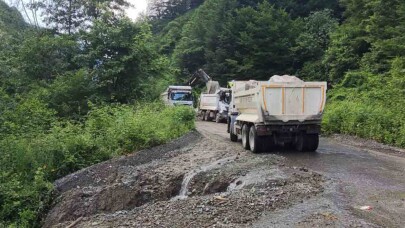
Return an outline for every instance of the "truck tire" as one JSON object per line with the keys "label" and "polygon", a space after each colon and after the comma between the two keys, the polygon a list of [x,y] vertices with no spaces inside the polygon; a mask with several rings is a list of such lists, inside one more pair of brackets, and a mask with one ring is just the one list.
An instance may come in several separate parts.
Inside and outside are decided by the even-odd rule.
{"label": "truck tire", "polygon": [[274,151],[276,146],[275,139],[273,135],[269,136],[267,136],[263,139],[266,141],[263,142],[265,147],[264,149],[266,152],[270,152]]}
{"label": "truck tire", "polygon": [[234,127],[233,125],[231,130],[231,120],[229,117],[227,120],[227,131],[230,135],[230,140],[233,142],[237,142],[238,140],[238,135],[236,134],[234,134],[233,129],[234,131]]}
{"label": "truck tire", "polygon": [[296,150],[300,151],[301,152],[313,152],[317,150],[319,143],[319,134],[307,134],[303,133],[298,136],[297,141],[295,145]]}
{"label": "truck tire", "polygon": [[221,115],[218,113],[217,113],[215,118],[215,122],[218,123],[222,122],[221,121]]}
{"label": "truck tire", "polygon": [[241,131],[243,132],[241,132],[242,140],[242,145],[244,149],[248,150],[250,149],[249,142],[249,126],[246,124],[244,124]]}
{"label": "truck tire", "polygon": [[230,140],[233,142],[237,142],[238,140],[238,135],[234,134],[231,132],[230,133]]}
{"label": "truck tire", "polygon": [[198,120],[202,120],[200,121],[204,120],[204,112],[203,111],[199,111],[198,114]]}
{"label": "truck tire", "polygon": [[203,111],[202,114],[202,121],[206,121],[206,111]]}
{"label": "truck tire", "polygon": [[319,145],[319,134],[310,134],[306,135],[306,146],[305,151],[312,152],[316,151]]}
{"label": "truck tire", "polygon": [[230,121],[231,123],[230,118],[228,118],[227,121],[227,133],[231,133],[230,128]]}
{"label": "truck tire", "polygon": [[211,111],[207,111],[206,114],[207,112],[206,119],[208,121],[212,121],[212,119],[210,115],[211,113]]}
{"label": "truck tire", "polygon": [[300,152],[304,151],[305,149],[305,135],[306,134],[302,133],[298,135],[297,138],[296,142],[295,143],[295,149]]}
{"label": "truck tire", "polygon": [[205,121],[210,121],[210,111],[205,111],[204,116]]}
{"label": "truck tire", "polygon": [[258,136],[256,131],[256,127],[254,125],[250,127],[249,134],[249,140],[250,150],[254,153],[259,153],[263,151],[262,149],[263,147],[263,138]]}

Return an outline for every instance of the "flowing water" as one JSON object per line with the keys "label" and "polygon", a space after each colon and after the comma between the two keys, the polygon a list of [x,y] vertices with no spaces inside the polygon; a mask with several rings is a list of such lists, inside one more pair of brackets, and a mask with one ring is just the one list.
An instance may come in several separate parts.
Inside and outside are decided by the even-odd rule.
{"label": "flowing water", "polygon": [[193,170],[185,174],[182,183],[181,188],[178,195],[171,199],[176,200],[183,199],[187,198],[189,194],[188,188],[191,181],[196,175],[202,172],[206,172],[213,169],[219,168],[219,167],[228,163],[235,160],[237,156],[231,156],[233,157],[222,158],[224,159],[217,160],[207,165],[202,166],[199,168],[195,170]]}

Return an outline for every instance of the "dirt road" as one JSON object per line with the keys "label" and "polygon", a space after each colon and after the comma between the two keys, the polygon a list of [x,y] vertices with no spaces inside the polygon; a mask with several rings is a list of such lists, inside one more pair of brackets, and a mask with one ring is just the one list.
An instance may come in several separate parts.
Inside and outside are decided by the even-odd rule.
{"label": "dirt road", "polygon": [[[197,131],[189,134],[169,144],[99,164],[66,177],[56,182],[60,195],[46,218],[44,227],[189,227],[333,227],[401,227],[405,222],[405,159],[392,153],[380,153],[378,143],[372,146],[361,144],[352,139],[342,138],[336,139],[322,138],[320,146],[316,153],[304,153],[281,151],[256,155],[243,149],[240,144],[229,142],[226,125],[206,122],[197,122]],[[362,206],[370,206],[372,210],[361,210]],[[381,147],[381,151],[386,152],[387,148]],[[356,145],[348,146],[342,143]]]}

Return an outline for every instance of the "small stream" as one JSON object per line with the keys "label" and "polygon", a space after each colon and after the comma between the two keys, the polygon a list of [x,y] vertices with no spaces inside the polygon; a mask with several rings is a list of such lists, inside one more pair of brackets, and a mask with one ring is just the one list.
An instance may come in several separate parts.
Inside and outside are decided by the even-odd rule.
{"label": "small stream", "polygon": [[246,186],[262,183],[264,183],[269,180],[273,180],[287,178],[287,177],[284,173],[284,172],[279,169],[273,168],[265,169],[259,168],[261,169],[253,169],[249,171],[246,175],[241,176],[233,181],[227,188],[227,192],[231,192],[235,190],[239,190]]}
{"label": "small stream", "polygon": [[218,168],[230,162],[235,160],[237,156],[231,156],[233,157],[229,157],[217,160],[209,164],[202,166],[199,168],[191,171],[185,174],[182,183],[181,188],[178,195],[172,198],[172,200],[179,200],[187,198],[189,194],[188,188],[191,181],[196,175],[202,172],[206,172],[210,170]]}

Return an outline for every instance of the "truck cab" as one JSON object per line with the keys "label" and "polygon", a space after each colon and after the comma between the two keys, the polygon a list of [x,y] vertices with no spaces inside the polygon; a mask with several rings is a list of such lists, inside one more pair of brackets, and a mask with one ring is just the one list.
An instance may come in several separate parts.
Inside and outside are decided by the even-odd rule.
{"label": "truck cab", "polygon": [[167,90],[163,93],[162,92],[161,97],[165,104],[168,105],[173,106],[184,105],[188,106],[193,107],[194,103],[194,100],[192,94],[192,90],[191,86],[169,86]]}

